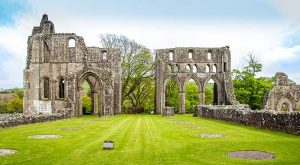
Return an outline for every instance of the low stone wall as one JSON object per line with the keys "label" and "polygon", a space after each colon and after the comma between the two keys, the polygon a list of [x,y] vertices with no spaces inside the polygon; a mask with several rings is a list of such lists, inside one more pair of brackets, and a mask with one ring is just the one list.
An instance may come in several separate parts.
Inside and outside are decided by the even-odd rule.
{"label": "low stone wall", "polygon": [[37,123],[51,121],[63,119],[68,118],[70,118],[70,114],[68,113],[64,113],[46,114],[39,114],[29,115],[25,115],[21,113],[14,113],[12,114],[0,114],[0,128],[4,128],[13,127],[19,125]]}
{"label": "low stone wall", "polygon": [[241,105],[212,106],[210,105],[200,105],[195,107],[194,116],[201,117],[216,119],[233,122],[249,126],[274,130],[300,135],[300,112],[285,112],[258,110],[260,111],[250,110],[247,106]]}

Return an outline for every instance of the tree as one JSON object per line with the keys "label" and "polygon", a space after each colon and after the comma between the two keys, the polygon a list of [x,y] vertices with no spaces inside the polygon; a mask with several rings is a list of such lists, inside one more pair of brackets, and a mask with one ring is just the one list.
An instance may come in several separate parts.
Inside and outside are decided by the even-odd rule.
{"label": "tree", "polygon": [[273,86],[272,80],[268,78],[262,77],[256,78],[256,73],[262,71],[262,64],[260,64],[253,54],[254,53],[249,53],[248,55],[248,59],[246,59],[246,64],[241,71],[237,69],[233,70],[234,78],[233,83],[235,94],[237,99],[240,103],[247,104],[249,105],[251,109],[260,109],[262,105],[264,98],[265,95]]}
{"label": "tree", "polygon": [[18,113],[22,113],[23,109],[23,101],[20,97],[16,96],[13,100],[7,102],[7,109],[9,113],[13,113],[17,112]]}
{"label": "tree", "polygon": [[144,103],[148,99],[144,99],[150,95],[147,93],[153,84],[148,82],[153,79],[154,63],[153,58],[149,49],[138,43],[122,35],[109,34],[105,34],[100,36],[100,40],[103,47],[110,48],[116,48],[121,51],[122,81],[122,107],[128,107],[132,106],[140,108]]}
{"label": "tree", "polygon": [[212,83],[207,83],[207,85],[205,87],[205,104],[208,105],[212,105],[214,102],[214,96],[213,93],[214,95],[213,87],[214,89],[214,84]]}
{"label": "tree", "polygon": [[90,97],[86,95],[85,95],[83,96],[82,97],[82,107],[86,108],[85,109],[85,112],[88,113],[90,113],[92,108],[92,101],[91,97]]}
{"label": "tree", "polygon": [[199,104],[199,97],[198,88],[197,84],[193,81],[188,81],[186,87],[185,100],[186,112],[189,112],[190,113],[194,111],[194,107]]}

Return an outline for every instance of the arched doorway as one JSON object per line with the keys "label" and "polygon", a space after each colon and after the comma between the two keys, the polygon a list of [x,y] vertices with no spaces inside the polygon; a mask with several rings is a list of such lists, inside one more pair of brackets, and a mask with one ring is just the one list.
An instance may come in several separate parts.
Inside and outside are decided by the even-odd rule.
{"label": "arched doorway", "polygon": [[93,114],[97,114],[101,115],[104,107],[103,103],[104,103],[103,99],[104,99],[102,90],[101,89],[101,82],[99,78],[96,74],[92,73],[87,73],[82,76],[81,77],[78,82],[78,95],[77,93],[79,103],[77,109],[77,113],[80,117],[80,115]]}
{"label": "arched doorway", "polygon": [[165,81],[164,100],[164,107],[174,107],[175,113],[178,113],[180,108],[179,91],[180,88],[178,82],[175,78],[170,78]]}
{"label": "arched doorway", "polygon": [[287,98],[283,97],[278,101],[277,107],[277,111],[288,111],[292,112],[293,110],[293,105],[292,101]]}
{"label": "arched doorway", "polygon": [[213,78],[209,78],[205,83],[203,87],[204,91],[204,103],[207,105],[220,105],[221,99],[220,100],[221,94],[221,88],[220,84],[216,79],[212,77]]}
{"label": "arched doorway", "polygon": [[194,79],[196,78],[190,77],[185,82],[184,90],[185,92],[185,110],[187,113],[191,113],[195,110],[194,109],[195,106],[200,104],[200,93],[199,88],[200,90],[199,84],[197,80]]}
{"label": "arched doorway", "polygon": [[92,99],[93,95],[92,97],[91,85],[88,83],[89,82],[85,80],[82,85],[81,95],[82,109],[82,114],[84,115],[88,115],[92,114],[92,107],[93,103]]}

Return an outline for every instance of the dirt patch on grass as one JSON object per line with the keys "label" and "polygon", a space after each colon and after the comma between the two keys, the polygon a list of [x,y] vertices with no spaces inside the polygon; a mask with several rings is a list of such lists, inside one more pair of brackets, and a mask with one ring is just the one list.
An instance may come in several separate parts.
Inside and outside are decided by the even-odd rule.
{"label": "dirt patch on grass", "polygon": [[53,139],[60,138],[63,136],[57,135],[34,135],[32,136],[27,137],[30,139]]}
{"label": "dirt patch on grass", "polygon": [[181,121],[176,121],[173,123],[178,124],[193,124],[191,122]]}
{"label": "dirt patch on grass", "polygon": [[224,136],[223,134],[196,134],[196,136],[199,136],[205,138],[220,138]]}
{"label": "dirt patch on grass", "polygon": [[184,128],[197,129],[203,129],[205,127],[201,126],[187,126]]}
{"label": "dirt patch on grass", "polygon": [[276,155],[272,153],[256,150],[241,150],[239,151],[233,151],[228,153],[228,156],[240,159],[259,160],[272,159],[276,158]]}
{"label": "dirt patch on grass", "polygon": [[0,156],[5,156],[13,154],[17,153],[16,152],[16,150],[8,149],[0,149]]}
{"label": "dirt patch on grass", "polygon": [[73,131],[80,130],[80,128],[71,128],[65,127],[67,128],[60,128],[60,130],[64,130]]}

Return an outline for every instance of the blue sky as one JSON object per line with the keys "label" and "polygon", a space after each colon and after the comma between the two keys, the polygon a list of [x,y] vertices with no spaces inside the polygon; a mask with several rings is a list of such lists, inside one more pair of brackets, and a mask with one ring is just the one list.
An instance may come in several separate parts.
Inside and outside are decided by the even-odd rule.
{"label": "blue sky", "polygon": [[0,31],[2,35],[0,39],[0,88],[22,87],[23,81],[22,75],[26,60],[26,41],[33,27],[38,25],[43,13],[47,13],[55,25],[56,32],[74,32],[83,37],[88,46],[99,46],[99,35],[105,33],[123,34],[152,49],[183,46],[212,47],[229,45],[232,53],[232,68],[240,68],[243,64],[243,59],[248,53],[253,51],[264,67],[261,76],[274,76],[275,72],[282,71],[287,73],[291,79],[300,84],[300,74],[296,72],[300,69],[300,18],[300,12],[297,8],[300,4],[297,0],[211,0],[207,1],[201,0],[129,0],[125,1],[117,0],[104,1],[98,0],[0,0]]}

